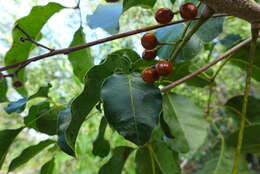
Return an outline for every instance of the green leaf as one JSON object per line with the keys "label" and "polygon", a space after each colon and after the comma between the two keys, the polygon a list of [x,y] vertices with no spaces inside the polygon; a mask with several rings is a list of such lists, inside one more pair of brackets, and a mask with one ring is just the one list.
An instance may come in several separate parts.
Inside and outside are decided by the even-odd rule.
{"label": "green leaf", "polygon": [[99,131],[98,135],[94,141],[93,144],[93,148],[92,153],[97,156],[104,158],[105,157],[109,154],[110,148],[110,146],[109,141],[104,138],[105,131],[107,126],[107,122],[105,118],[106,117],[103,117],[100,122]]}
{"label": "green leaf", "polygon": [[11,129],[1,130],[0,133],[0,170],[10,147],[16,137],[23,129],[24,128],[20,128],[18,129]]}
{"label": "green leaf", "polygon": [[[234,152],[234,150],[227,147],[226,146],[225,144],[222,144],[221,150],[218,157],[215,157],[207,161],[206,164],[202,165],[205,166],[197,172],[195,173],[198,174],[230,174],[232,170],[233,166]],[[252,174],[254,173],[250,172],[247,166],[247,162],[245,160],[243,156],[242,155],[242,159],[240,161],[238,172],[238,174]]]}
{"label": "green leaf", "polygon": [[55,158],[52,158],[51,160],[47,162],[41,167],[40,174],[53,174],[55,165]]}
{"label": "green leaf", "polygon": [[118,33],[119,29],[119,19],[122,13],[122,4],[120,3],[109,3],[111,4],[99,5],[95,11],[92,15],[88,15],[87,18],[87,22],[88,24],[91,29],[99,28],[99,27],[103,29],[109,33],[109,34],[113,34]]}
{"label": "green leaf", "polygon": [[[99,65],[95,66],[88,71],[85,78],[85,86],[83,92],[72,102],[71,109],[71,119],[66,120],[71,122],[69,123],[65,123],[69,126],[65,129],[60,129],[60,135],[66,136],[61,138],[62,142],[66,142],[67,146],[68,146],[74,151],[75,144],[78,133],[81,126],[87,116],[92,109],[98,102],[100,100],[100,96],[101,86],[104,80],[109,76],[113,74],[116,69],[127,69],[125,60],[120,56],[112,54],[108,56],[108,58]],[[63,133],[61,133],[62,131],[67,131]]]}
{"label": "green leaf", "polygon": [[[74,74],[76,75],[79,80],[83,83],[84,81],[84,77],[86,73],[93,65],[93,59],[91,55],[90,48],[85,48],[87,49],[84,49],[68,54],[68,58],[72,65]],[[80,45],[81,44],[86,43],[85,36],[82,25],[76,32],[70,45],[70,47],[72,47],[76,45]]]}
{"label": "green leaf", "polygon": [[[34,39],[38,39],[37,38],[40,34],[40,32],[42,28],[49,19],[53,15],[58,12],[65,7],[57,3],[48,3],[47,5],[43,6],[34,6],[31,11],[28,15],[16,21],[17,26],[18,25],[25,31]],[[21,42],[20,39],[22,37],[26,37],[16,28],[14,28],[12,32],[13,42],[13,43],[10,49],[6,54],[4,59],[5,61],[5,65],[9,65],[17,62],[20,61],[26,60],[29,56],[30,52],[33,48],[33,44],[30,42]],[[23,82],[25,82],[25,71],[21,70],[18,75],[19,75],[19,79]],[[24,96],[27,95],[25,88],[18,88],[17,91]],[[9,70],[11,71],[9,72],[13,71],[15,70]]]}
{"label": "green leaf", "polygon": [[[255,123],[260,123],[260,107],[259,109],[260,104],[260,100],[256,98],[253,96],[249,96],[248,100],[247,109],[247,118],[250,122]],[[234,118],[238,121],[242,113],[243,98],[245,98],[241,95],[238,96],[232,97],[233,98],[229,99],[225,105],[226,106],[226,110],[233,113],[236,117]]]}
{"label": "green leaf", "polygon": [[162,100],[161,94],[159,89],[152,84],[146,83],[141,79],[140,74],[135,73],[127,75],[119,74],[115,74],[110,77],[104,82],[103,87],[101,93],[101,97],[103,101],[104,105],[104,109],[105,115],[109,124],[119,132],[119,134],[123,136],[127,139],[138,145],[142,145],[146,143],[149,139],[153,129],[157,124],[161,110]]}
{"label": "green leaf", "polygon": [[[197,55],[202,47],[202,42],[200,38],[195,34],[187,43],[186,45],[181,51],[176,60],[176,63],[179,63],[191,60],[191,59]],[[179,38],[179,37],[182,33],[184,29],[184,25],[182,24],[178,24],[176,25],[171,26],[160,28],[162,29],[157,30],[155,34],[159,42],[166,43],[176,42]],[[173,51],[173,47],[169,45],[165,45],[158,50],[158,56],[163,59],[168,59],[171,55]]]}
{"label": "green leaf", "polygon": [[166,143],[160,140],[160,137],[154,137],[155,134],[153,134],[153,138],[149,145],[148,146],[149,150],[158,166],[162,174],[180,174],[181,172],[180,166],[179,163],[179,158],[178,153],[167,147]]}
{"label": "green leaf", "polygon": [[205,118],[203,111],[190,100],[186,97],[180,95],[168,93],[163,96],[163,114],[164,118],[170,129],[172,134],[176,138],[172,140],[174,147],[176,150],[184,153],[190,150],[195,150],[199,148],[204,142],[207,136],[207,132],[208,124]]}
{"label": "green leaf", "polygon": [[66,132],[69,125],[71,121],[71,110],[69,109],[65,109],[59,113],[58,120],[58,139],[57,143],[58,145],[62,150],[63,151],[69,155],[74,156],[75,156],[74,150],[68,144],[65,135],[66,137]]}
{"label": "green leaf", "polygon": [[15,113],[13,112],[19,113],[23,112],[25,108],[27,103],[27,99],[25,98],[21,98],[23,99],[16,100],[18,101],[10,102],[7,107],[4,108],[4,109],[8,114]]}
{"label": "green leaf", "polygon": [[[174,81],[178,80],[190,74],[195,71],[193,67],[192,69],[191,66],[194,66],[194,63],[192,63],[188,61],[188,62],[181,63],[176,65],[174,70],[173,73],[171,73],[169,77],[166,78],[167,80]],[[204,72],[186,81],[186,84],[191,86],[200,87],[204,87],[211,84],[208,77],[211,77],[212,74],[209,74],[208,72]],[[196,67],[197,70],[200,67]]]}
{"label": "green leaf", "polygon": [[39,153],[44,149],[50,145],[54,143],[56,143],[52,140],[45,140],[36,145],[31,146],[23,150],[23,151],[19,156],[12,160],[11,164],[9,166],[8,172],[9,170],[9,172],[14,170],[20,166],[26,163],[27,162]]}
{"label": "green leaf", "polygon": [[147,8],[153,8],[154,4],[155,6],[156,0],[124,0],[123,3],[123,10],[124,12],[131,8],[131,7],[138,6],[144,7]]}
{"label": "green leaf", "polygon": [[48,98],[48,94],[50,87],[51,89],[51,84],[49,84],[46,86],[40,87],[38,91],[34,94],[28,98],[23,98],[16,101],[10,102],[7,107],[4,108],[5,110],[8,114],[15,113],[13,112],[19,113],[23,112],[26,107],[27,102],[32,99],[39,97],[44,97]]}
{"label": "green leaf", "polygon": [[[6,94],[8,90],[7,80],[5,78],[1,78],[0,76],[0,103],[8,101],[7,96],[6,98]],[[1,72],[0,75],[1,77]]]}
{"label": "green leaf", "polygon": [[229,48],[233,46],[238,43],[238,42],[242,40],[241,36],[237,34],[229,34],[227,35],[221,40],[220,41],[221,44],[228,48]]}
{"label": "green leaf", "polygon": [[[245,128],[243,141],[242,148],[242,152],[255,153],[259,153],[260,151],[260,140],[258,134],[260,130],[260,125],[258,124],[250,126],[249,126]],[[230,146],[236,147],[238,138],[239,131],[236,131],[229,136],[227,140],[227,144]]]}
{"label": "green leaf", "polygon": [[[249,61],[250,44],[247,45],[241,48],[233,54],[230,58],[231,58],[229,62],[236,66],[237,66],[246,71],[248,69]],[[252,76],[255,80],[260,81],[260,47],[260,42],[258,42],[256,52],[256,57],[254,63],[253,69],[253,73]]]}
{"label": "green leaf", "polygon": [[135,160],[136,166],[136,174],[162,174],[162,173],[159,168],[157,164],[153,158],[152,154],[147,147],[143,147],[145,148],[139,148],[136,154]]}
{"label": "green leaf", "polygon": [[217,18],[212,18],[206,21],[198,30],[195,34],[199,39],[206,43],[211,41],[217,37],[217,36],[223,32],[223,29],[224,17],[219,17]]}
{"label": "green leaf", "polygon": [[37,92],[28,98],[28,100],[33,99],[39,97],[43,97],[48,98],[48,96],[49,90],[52,86],[49,82],[47,86],[43,86],[39,88]]}
{"label": "green leaf", "polygon": [[27,127],[33,128],[37,131],[48,134],[49,135],[53,135],[57,134],[57,127],[58,115],[61,110],[65,108],[61,107],[55,106],[54,107],[50,107],[50,103],[46,101],[32,106],[29,110],[29,114],[24,118],[24,122]]}
{"label": "green leaf", "polygon": [[170,0],[172,4],[175,4],[176,0]]}
{"label": "green leaf", "polygon": [[107,174],[113,172],[113,174],[121,174],[123,168],[126,161],[128,157],[131,153],[133,150],[133,148],[124,146],[119,146],[121,147],[116,147],[114,150],[113,155],[108,162],[101,167],[98,174]]}

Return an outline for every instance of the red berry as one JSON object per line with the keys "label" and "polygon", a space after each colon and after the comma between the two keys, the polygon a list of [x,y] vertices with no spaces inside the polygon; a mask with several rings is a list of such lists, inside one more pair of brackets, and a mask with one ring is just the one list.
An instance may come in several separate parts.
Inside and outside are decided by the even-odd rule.
{"label": "red berry", "polygon": [[197,5],[195,5],[192,3],[186,3],[182,5],[181,4],[180,10],[180,14],[183,19],[190,20],[194,19],[197,15],[198,14],[198,10],[196,6]]}
{"label": "red berry", "polygon": [[155,68],[158,74],[162,76],[167,76],[172,72],[173,68],[172,64],[168,61],[162,61],[158,62],[155,66]]}
{"label": "red berry", "polygon": [[157,39],[155,35],[150,33],[147,33],[142,37],[141,42],[142,46],[146,49],[150,50],[155,48],[158,44],[158,43]]}
{"label": "red berry", "polygon": [[175,13],[171,12],[173,11],[167,8],[160,8],[156,13],[155,18],[158,23],[162,24],[166,24],[170,22],[173,18],[174,14]]}
{"label": "red berry", "polygon": [[148,67],[150,68],[146,68],[141,74],[142,79],[146,82],[151,83],[152,83],[159,79],[159,76],[155,68],[153,67]]}
{"label": "red berry", "polygon": [[12,83],[13,87],[18,88],[22,87],[23,85],[24,84],[20,81],[18,80],[16,81],[15,81]]}
{"label": "red berry", "polygon": [[143,55],[142,53],[142,58],[145,60],[151,60],[155,59],[156,55],[157,55],[157,51],[154,49],[152,50],[144,50]]}
{"label": "red berry", "polygon": [[114,2],[118,2],[120,0],[107,0],[105,1],[109,3]]}

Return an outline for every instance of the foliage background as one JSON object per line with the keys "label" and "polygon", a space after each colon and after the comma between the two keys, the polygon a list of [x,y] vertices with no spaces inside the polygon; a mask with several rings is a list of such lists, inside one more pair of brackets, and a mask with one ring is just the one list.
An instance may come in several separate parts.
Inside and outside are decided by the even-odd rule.
{"label": "foliage background", "polygon": [[[49,95],[53,101],[62,105],[66,104],[75,96],[79,94],[83,87],[73,74],[72,68],[66,56],[59,55],[54,57],[39,61],[28,66],[26,71],[28,80],[25,85],[31,95],[35,93],[40,86],[45,86],[49,81],[53,86],[50,91]],[[101,116],[98,111],[93,110],[87,121],[81,129],[77,142],[77,148],[78,160],[74,159],[63,153],[57,153],[56,158],[56,162],[55,173],[86,174],[92,174],[97,173],[99,168],[108,160],[110,156],[103,159],[97,157],[92,154],[92,143],[98,132],[98,126]],[[80,23],[78,10],[71,9],[64,10],[52,17],[42,31],[43,36],[40,42],[54,48],[68,47],[72,39],[73,34],[77,29]],[[27,15],[33,6],[46,4],[51,1],[29,0],[24,1],[20,0],[7,1],[0,0],[0,66],[4,66],[3,61],[3,57],[11,45],[11,32],[16,20],[23,16]],[[216,79],[218,84],[213,97],[213,106],[222,105],[230,98],[237,95],[242,94],[245,75],[244,71],[230,64],[227,64]],[[151,25],[156,24],[153,16],[156,10],[162,7],[170,7],[176,10],[182,1],[178,0],[173,7],[169,0],[162,1],[158,1],[153,9],[146,9],[139,7],[135,7],[127,11],[120,19],[120,32],[123,32]],[[124,48],[132,48],[141,54],[142,50],[139,40],[142,34],[133,36],[92,47],[91,52],[96,64],[106,57],[106,55],[116,50]],[[250,26],[245,22],[236,18],[229,17],[225,19],[224,28],[224,32],[210,44],[216,43],[213,56],[223,53],[227,49],[218,41],[230,34],[235,34],[244,39],[250,36]],[[25,148],[29,145],[35,144],[41,140],[48,138],[48,136],[36,132],[30,129],[26,129],[15,141],[10,150],[3,168],[5,172],[11,160],[15,157]],[[202,166],[209,149],[213,146],[217,138],[215,133],[210,133],[207,143],[197,152],[191,152],[181,156],[182,164],[186,166],[186,174],[192,173]],[[91,29],[87,26],[86,15],[93,13],[98,4],[106,2],[99,0],[82,0],[81,4],[82,18],[87,41],[92,41],[110,35],[101,29]],[[30,106],[39,102],[39,98],[30,101],[24,113],[7,115],[3,109],[6,104],[0,104],[0,129],[15,128],[23,125],[23,118],[27,113]],[[185,85],[180,85],[175,89],[177,92],[187,96],[197,104],[205,108],[207,103],[208,93],[207,87],[203,88],[197,88]],[[26,174],[35,173],[39,171],[41,165],[47,161],[52,152],[41,153],[34,159],[10,174]],[[234,120],[228,119],[226,114],[223,110],[219,110],[213,115],[223,133],[227,134],[235,128],[229,126]],[[115,132],[110,129],[106,134],[106,138],[109,139],[112,147],[128,144],[132,144],[126,141]],[[132,154],[125,167],[123,174],[133,174],[135,166],[132,162],[134,159],[134,154]],[[250,92],[260,99],[260,84],[253,80],[253,90]],[[19,94],[10,87],[8,91],[8,96],[11,101],[16,100],[20,98]],[[72,0],[51,0],[72,8],[77,2]],[[207,59],[208,52],[202,49],[198,56],[192,61],[198,62],[203,59]],[[37,48],[30,54],[33,56],[43,53],[43,49]],[[0,174],[5,174],[1,170]]]}

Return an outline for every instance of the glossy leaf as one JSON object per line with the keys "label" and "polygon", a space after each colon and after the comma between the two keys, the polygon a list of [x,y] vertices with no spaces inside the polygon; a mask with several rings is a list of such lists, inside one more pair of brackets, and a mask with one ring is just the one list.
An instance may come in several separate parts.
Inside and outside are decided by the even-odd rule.
{"label": "glossy leaf", "polygon": [[[81,82],[84,82],[84,77],[87,71],[92,67],[93,63],[93,59],[89,48],[85,48],[87,49],[84,49],[68,54],[68,58],[72,65],[74,73]],[[73,39],[69,47],[71,47],[85,43],[86,43],[85,36],[85,34],[83,30],[83,27],[80,27],[76,32],[74,35]]]}
{"label": "glossy leaf", "polygon": [[100,122],[99,131],[98,135],[94,141],[93,144],[93,148],[92,153],[95,155],[103,158],[108,155],[110,150],[110,146],[109,141],[104,138],[105,132],[107,126],[107,122],[105,118],[106,117],[103,117]]}
{"label": "glossy leaf", "polygon": [[149,139],[153,129],[157,124],[161,110],[162,100],[160,90],[152,84],[146,83],[141,79],[140,74],[135,73],[133,74],[124,75],[122,74],[115,74],[110,77],[104,82],[103,87],[101,93],[101,97],[103,101],[104,105],[104,110],[107,120],[111,126],[119,132],[119,134],[123,136],[127,139],[138,145],[142,145],[146,143]]}
{"label": "glossy leaf", "polygon": [[24,128],[20,128],[18,129],[11,129],[1,130],[0,133],[0,170],[10,147],[16,137],[23,129]]}
{"label": "glossy leaf", "polygon": [[23,112],[26,106],[27,100],[26,98],[21,98],[23,99],[20,99],[16,101],[10,102],[7,107],[4,108],[4,109],[8,114],[15,113],[13,112],[19,113]]}
{"label": "glossy leaf", "polygon": [[162,173],[159,168],[156,162],[153,158],[152,154],[147,147],[143,147],[145,148],[139,148],[137,152],[136,153],[135,161],[136,165],[136,174],[162,174]]}
{"label": "glossy leaf", "polygon": [[124,0],[123,3],[123,11],[125,11],[131,8],[131,7],[138,6],[144,7],[147,8],[151,8],[155,5],[156,1],[157,0]]}
{"label": "glossy leaf", "polygon": [[181,172],[180,166],[179,163],[179,157],[177,152],[169,148],[168,147],[166,143],[162,140],[163,136],[163,133],[160,127],[156,127],[154,131],[153,132],[151,140],[148,145],[149,151],[153,157],[155,162],[162,174],[180,174]]}
{"label": "glossy leaf", "polygon": [[[255,123],[260,123],[260,107],[259,109],[260,104],[260,100],[256,98],[253,96],[249,96],[248,100],[247,109],[247,118],[250,122]],[[242,112],[243,99],[244,97],[240,95],[241,96],[236,96],[229,99],[225,105],[226,107],[227,105],[226,110],[233,113],[236,117],[234,118],[238,121]]]}
{"label": "glossy leaf", "polygon": [[[57,3],[48,3],[47,5],[43,6],[34,6],[31,11],[28,15],[16,21],[16,25],[18,25],[25,31],[34,39],[38,39],[37,38],[40,34],[40,32],[42,28],[49,19],[53,15],[58,12],[65,7]],[[13,42],[13,43],[10,49],[6,54],[4,59],[5,61],[5,65],[9,65],[17,62],[20,61],[26,60],[29,56],[30,52],[33,48],[33,44],[30,42],[21,42],[20,39],[22,37],[26,37],[16,28],[14,28],[12,32]],[[24,74],[25,75],[23,68],[19,73],[19,78],[23,83],[25,80]],[[18,91],[23,95],[25,96],[27,94],[25,88],[18,88],[17,91]]]}
{"label": "glossy leaf", "polygon": [[48,98],[48,96],[49,90],[52,86],[49,82],[47,86],[43,86],[39,88],[37,92],[28,98],[28,100],[33,99],[39,97],[43,97]]}
{"label": "glossy leaf", "polygon": [[205,118],[203,111],[190,100],[186,97],[176,94],[169,93],[164,95],[163,100],[163,114],[164,118],[170,129],[172,134],[176,138],[173,141],[174,146],[178,151],[183,152],[187,152],[190,150],[195,150],[199,148],[204,142],[207,136],[207,132],[208,124]]}
{"label": "glossy leaf", "polygon": [[[244,152],[255,153],[259,153],[260,151],[260,140],[258,135],[260,130],[260,124],[256,124],[256,125],[249,126],[245,128],[244,136],[243,140],[242,149],[240,149]],[[227,140],[227,144],[230,146],[236,147],[238,136],[238,131],[236,131],[229,136]]]}
{"label": "glossy leaf", "polygon": [[[6,96],[7,90],[8,92],[8,87],[7,82],[5,78],[1,78],[0,76],[0,103],[8,101],[7,97]],[[0,75],[1,77],[1,72]]]}
{"label": "glossy leaf", "polygon": [[[248,68],[249,60],[250,44],[247,45],[241,48],[232,55],[230,61],[233,65],[237,66],[246,71]],[[256,57],[254,63],[253,69],[253,73],[252,76],[255,80],[260,81],[260,47],[260,42],[258,42],[256,52]]]}
{"label": "glossy leaf", "polygon": [[99,27],[103,29],[109,33],[110,34],[114,34],[118,32],[119,30],[119,19],[122,13],[123,8],[121,3],[111,3],[109,4],[99,5],[93,14],[87,16],[87,22],[91,29],[99,28]]}
{"label": "glossy leaf", "polygon": [[[230,174],[232,170],[233,167],[234,151],[233,149],[228,148],[224,145],[222,148],[220,153],[218,157],[214,157],[214,158],[207,161],[205,165],[204,163],[202,170],[201,168],[196,174]],[[252,174],[254,173],[250,172],[247,166],[247,163],[244,158],[243,160],[243,155],[240,161],[238,172],[238,174]]]}
{"label": "glossy leaf", "polygon": [[120,147],[115,148],[112,156],[108,162],[101,167],[98,174],[107,174],[113,172],[113,174],[121,174],[122,171],[125,163],[128,157],[131,153],[133,150],[133,148],[124,146],[120,146]]}
{"label": "glossy leaf", "polygon": [[53,174],[55,165],[55,158],[52,158],[51,160],[47,162],[41,167],[40,174]]}
{"label": "glossy leaf", "polygon": [[23,150],[21,154],[19,156],[12,160],[11,164],[9,166],[8,172],[9,170],[9,172],[14,170],[20,166],[26,163],[27,162],[39,153],[44,149],[50,145],[54,143],[54,141],[52,140],[45,140],[36,145],[31,146]]}
{"label": "glossy leaf", "polygon": [[[165,78],[168,80],[175,81],[180,79],[190,74],[196,70],[194,69],[198,69],[200,67],[192,68],[190,67],[195,65],[192,63],[188,61],[188,62],[181,63],[176,65],[174,70],[173,73],[171,73],[169,77]],[[194,77],[189,80],[186,81],[186,84],[191,86],[200,87],[204,87],[208,85],[213,84],[209,81],[209,77],[213,76],[207,72],[204,72],[200,74],[199,75]]]}
{"label": "glossy leaf", "polygon": [[[71,120],[67,119],[66,121],[70,121],[68,124],[66,129],[60,129],[60,135],[66,136],[62,138],[62,142],[65,142],[73,151],[75,145],[76,139],[80,128],[85,119],[94,106],[97,104],[100,99],[100,94],[101,86],[105,78],[113,74],[116,69],[122,69],[126,70],[127,69],[126,65],[128,65],[122,57],[113,54],[108,56],[108,58],[99,65],[95,66],[88,71],[85,78],[85,87],[81,94],[72,102],[71,109]],[[63,133],[62,131],[67,131]]]}
{"label": "glossy leaf", "polygon": [[[191,39],[191,40],[187,42],[186,46],[182,49],[176,60],[177,63],[179,63],[191,60],[193,57],[197,55],[202,47],[202,42],[200,38],[196,35],[194,35]],[[171,26],[160,28],[162,29],[157,30],[155,34],[159,42],[167,43],[176,42],[184,29],[184,25],[182,24],[179,24]],[[161,47],[158,52],[158,56],[163,59],[168,59],[171,55],[173,51],[173,46],[166,45],[162,47]]]}
{"label": "glossy leaf", "polygon": [[232,47],[233,46],[237,43],[242,40],[241,36],[237,34],[229,34],[227,35],[221,40],[220,41],[221,44],[228,48]]}
{"label": "glossy leaf", "polygon": [[24,118],[24,122],[27,127],[33,128],[37,131],[48,134],[49,135],[53,135],[57,134],[57,125],[58,115],[61,110],[65,108],[61,107],[55,106],[54,107],[50,107],[50,103],[46,101],[32,106],[29,110],[29,115]]}
{"label": "glossy leaf", "polygon": [[58,120],[58,139],[57,143],[58,145],[62,150],[63,151],[69,155],[74,156],[75,156],[75,154],[73,148],[67,143],[68,141],[66,139],[66,132],[69,125],[71,121],[71,110],[69,109],[65,109],[59,113]]}

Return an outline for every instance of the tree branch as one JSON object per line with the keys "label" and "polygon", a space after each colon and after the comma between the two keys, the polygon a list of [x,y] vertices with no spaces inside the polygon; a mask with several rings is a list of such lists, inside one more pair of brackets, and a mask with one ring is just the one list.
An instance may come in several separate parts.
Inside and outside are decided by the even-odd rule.
{"label": "tree branch", "polygon": [[33,39],[32,38],[31,36],[18,25],[16,25],[15,28],[16,28],[23,33],[26,37],[21,37],[20,40],[21,42],[28,41],[36,45],[37,46],[41,47],[50,51],[54,51],[55,50],[44,45],[37,42]]}
{"label": "tree branch", "polygon": [[[91,42],[68,48],[61,49],[57,50],[41,55],[35,57],[19,62],[0,68],[0,72],[3,71],[18,67],[21,65],[27,65],[33,62],[46,58],[56,55],[61,54],[67,54],[96,45],[111,41],[118,39],[145,32],[168,26],[173,25],[180,23],[187,22],[187,20],[178,20],[180,21],[175,21],[167,24],[161,25],[156,25],[144,28],[131,31],[111,36],[101,39]],[[211,17],[214,17],[212,18],[227,16],[226,14],[217,14]],[[196,18],[193,20],[197,20],[200,18]]]}
{"label": "tree branch", "polygon": [[[238,44],[230,49],[221,56],[218,56],[215,60],[208,64],[204,66],[192,73],[184,77],[161,89],[162,92],[165,92],[187,81],[188,80],[189,80],[195,76],[196,76],[202,72],[206,71],[206,70],[219,62],[228,57],[236,51],[242,47],[246,45],[252,41],[252,38],[250,38]],[[259,38],[259,35],[258,36]]]}

